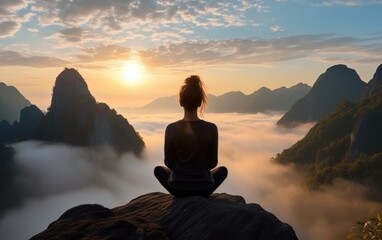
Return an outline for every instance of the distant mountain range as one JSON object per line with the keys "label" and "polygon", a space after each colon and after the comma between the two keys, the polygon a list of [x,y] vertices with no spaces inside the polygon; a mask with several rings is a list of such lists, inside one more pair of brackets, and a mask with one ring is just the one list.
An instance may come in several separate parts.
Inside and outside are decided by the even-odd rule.
{"label": "distant mountain range", "polygon": [[356,102],[361,96],[365,88],[366,83],[362,81],[354,69],[351,69],[344,65],[336,65],[327,69],[325,73],[321,74],[307,95],[297,101],[291,108],[277,123],[277,125],[285,127],[293,127],[299,124],[309,122],[314,122],[321,119],[336,108],[342,101],[346,100],[352,102]]}
{"label": "distant mountain range", "polygon": [[67,68],[58,75],[53,90],[51,105],[46,115],[34,105],[23,108],[20,113],[19,121],[12,124],[5,120],[0,122],[0,143],[9,143],[27,140],[40,140],[50,142],[59,142],[79,146],[109,145],[115,148],[119,152],[131,151],[136,153],[140,153],[144,146],[143,140],[135,130],[123,116],[118,114],[105,103],[97,103],[89,91],[86,82],[76,70]]}
{"label": "distant mountain range", "polygon": [[335,178],[342,178],[354,181],[363,184],[371,189],[372,197],[382,200],[382,181],[381,177],[382,161],[382,143],[381,139],[382,133],[382,65],[380,65],[374,75],[373,79],[370,80],[362,94],[363,97],[356,103],[345,101],[332,112],[317,123],[308,133],[305,137],[275,157],[276,161],[282,163],[293,163],[306,173],[306,182],[310,188],[317,188],[324,184],[330,184]]}
{"label": "distant mountain range", "polygon": [[12,86],[8,86],[4,83],[0,82],[0,122],[3,120],[12,123],[19,120],[20,114],[20,110],[25,107],[31,105],[31,104],[16,88]]}
{"label": "distant mountain range", "polygon": [[[239,91],[232,91],[219,96],[208,95],[208,103],[206,112],[221,113],[235,112],[242,113],[254,113],[270,111],[286,111],[299,99],[307,94],[311,88],[311,87],[306,84],[300,83],[289,88],[283,87],[272,90],[265,87],[263,87],[251,94],[247,95]],[[128,109],[131,113],[173,113],[182,111],[176,96],[170,96],[168,97],[161,97],[146,105],[140,108]]]}

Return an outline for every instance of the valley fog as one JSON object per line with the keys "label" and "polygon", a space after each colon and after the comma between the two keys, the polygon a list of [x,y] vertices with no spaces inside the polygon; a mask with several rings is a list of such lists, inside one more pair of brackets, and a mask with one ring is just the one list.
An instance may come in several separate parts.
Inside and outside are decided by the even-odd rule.
{"label": "valley fog", "polygon": [[[143,194],[156,191],[166,192],[153,176],[153,170],[156,165],[163,165],[163,151],[164,133],[166,125],[181,118],[182,114],[153,115],[149,116],[124,114],[125,116],[143,138],[146,144],[146,150],[143,155],[143,159],[138,159],[130,153],[119,156],[111,149],[107,147],[92,149],[55,144],[46,144],[39,142],[24,142],[12,145],[16,150],[15,160],[18,171],[14,178],[15,186],[20,190],[21,203],[16,207],[5,209],[0,215],[0,239],[27,239],[47,228],[49,224],[70,208],[80,204],[91,203],[98,203],[110,208],[122,205]],[[248,203],[257,203],[277,216],[281,221],[286,222],[292,226],[300,239],[320,240],[325,239],[345,239],[347,230],[359,220],[376,215],[381,209],[379,204],[365,200],[362,186],[340,180],[333,185],[321,191],[314,192],[306,190],[302,184],[302,177],[290,167],[278,165],[271,162],[271,158],[303,137],[309,130],[312,125],[305,125],[292,130],[280,129],[275,126],[276,121],[280,118],[281,114],[235,114],[205,114],[204,119],[216,123],[219,130],[219,164],[227,167],[229,171],[228,178],[216,192],[223,192],[244,197]]]}

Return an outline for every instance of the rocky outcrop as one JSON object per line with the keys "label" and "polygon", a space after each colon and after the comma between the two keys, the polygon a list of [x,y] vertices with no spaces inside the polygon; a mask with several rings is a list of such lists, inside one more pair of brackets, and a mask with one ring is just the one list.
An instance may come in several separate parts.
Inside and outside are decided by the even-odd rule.
{"label": "rocky outcrop", "polygon": [[266,211],[259,204],[246,204],[242,197],[225,194],[214,194],[208,198],[196,196],[184,198],[175,198],[171,195],[162,193],[149,193],[133,200],[124,206],[109,209],[100,205],[88,204],[82,205],[69,209],[57,220],[50,224],[46,230],[34,236],[31,240],[48,239],[147,239],[163,240],[167,239],[186,240],[237,239],[244,240],[248,239],[267,240],[296,240],[297,238],[293,229],[287,224],[280,221],[272,214]]}
{"label": "rocky outcrop", "polygon": [[31,105],[31,104],[16,88],[12,86],[8,86],[4,83],[0,83],[0,123],[3,119],[11,124],[15,121],[18,121],[19,119],[20,114],[20,110],[25,107]]}
{"label": "rocky outcrop", "polygon": [[368,111],[363,114],[359,119],[355,127],[352,132],[351,144],[350,149],[350,158],[353,159],[357,157],[361,154],[371,155],[382,151],[382,141],[380,141],[382,134],[382,109],[379,109],[375,111]]}
{"label": "rocky outcrop", "polygon": [[75,69],[66,69],[58,75],[53,91],[51,104],[46,115],[34,105],[25,108],[21,111],[20,122],[16,122],[11,126],[5,122],[0,123],[0,138],[0,142],[7,143],[26,140],[39,140],[51,142],[58,142],[72,145],[81,146],[109,145],[115,148],[120,153],[130,151],[137,153],[141,152],[144,146],[144,142],[140,136],[123,116],[117,114],[115,110],[110,109],[108,105],[104,103],[97,103],[95,99],[91,94],[84,79]]}
{"label": "rocky outcrop", "polygon": [[41,133],[43,129],[46,117],[42,111],[35,105],[31,105],[22,109],[20,112],[20,121],[15,121],[12,126],[6,121],[2,121],[0,124],[0,143],[11,143],[16,142],[33,139],[41,139]]}
{"label": "rocky outcrop", "polygon": [[39,136],[40,132],[41,132],[45,122],[45,116],[43,112],[35,105],[31,105],[31,106],[23,108],[20,113],[20,121],[18,126],[18,130],[20,133],[21,139],[17,139],[20,140],[24,140],[34,138]]}
{"label": "rocky outcrop", "polygon": [[350,149],[350,156],[352,160],[362,154],[370,155],[382,151],[382,141],[380,141],[380,136],[382,136],[382,108],[375,107],[379,101],[371,97],[380,94],[380,90],[382,89],[382,63],[377,69],[373,77],[368,83],[363,94],[363,98],[367,101],[373,101],[373,103],[370,103],[371,107],[364,108],[360,117],[357,123],[352,132],[351,144]]}
{"label": "rocky outcrop", "polygon": [[369,98],[370,97],[377,92],[382,89],[382,63],[377,69],[373,77],[368,83],[363,93],[363,97],[365,98]]}
{"label": "rocky outcrop", "polygon": [[89,137],[91,133],[93,123],[95,116],[95,112],[97,104],[94,98],[89,91],[86,82],[78,72],[74,69],[66,69],[58,75],[53,90],[51,105],[47,113],[46,126],[42,138],[49,141],[54,141],[67,143],[77,145],[87,145]]}
{"label": "rocky outcrop", "polygon": [[120,152],[129,151],[138,152],[142,149],[143,143],[139,135],[135,130],[122,115],[117,114],[115,110],[110,109],[106,104],[102,103],[98,103],[96,108],[94,121],[90,136],[88,141],[90,146],[108,144],[114,146],[115,149]]}
{"label": "rocky outcrop", "polygon": [[336,108],[344,100],[355,103],[360,98],[365,88],[366,83],[361,80],[355,70],[351,69],[344,65],[336,65],[327,69],[325,73],[321,74],[307,95],[296,102],[291,108],[277,123],[278,126],[289,127],[294,127],[298,124],[317,121],[321,119]]}

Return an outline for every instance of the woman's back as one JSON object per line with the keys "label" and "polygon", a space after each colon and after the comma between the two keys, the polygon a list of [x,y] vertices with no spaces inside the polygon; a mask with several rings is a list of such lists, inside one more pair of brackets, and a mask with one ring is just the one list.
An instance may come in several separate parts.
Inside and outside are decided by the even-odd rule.
{"label": "woman's back", "polygon": [[168,125],[165,134],[165,157],[164,162],[167,167],[157,166],[154,170],[154,174],[161,184],[172,194],[179,197],[194,195],[208,196],[222,183],[227,176],[228,172],[225,167],[219,167],[212,170],[217,165],[218,159],[218,131],[215,124],[199,119],[196,109],[200,108],[202,113],[207,100],[207,96],[204,90],[203,84],[198,75],[193,75],[185,80],[185,84],[181,88],[179,94],[179,101],[180,105],[184,110],[184,115],[183,119]]}
{"label": "woman's back", "polygon": [[171,124],[166,128],[165,141],[165,165],[172,170],[172,174],[169,183],[175,187],[180,188],[190,182],[194,183],[195,188],[209,188],[213,182],[211,175],[210,170],[216,166],[218,159],[218,132],[215,124],[203,120],[195,121],[188,121],[180,120]]}

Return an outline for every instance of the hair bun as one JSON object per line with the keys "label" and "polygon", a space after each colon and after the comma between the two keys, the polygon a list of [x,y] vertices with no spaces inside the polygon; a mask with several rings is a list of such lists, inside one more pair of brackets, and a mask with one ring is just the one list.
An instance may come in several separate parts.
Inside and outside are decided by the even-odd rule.
{"label": "hair bun", "polygon": [[191,86],[199,86],[201,81],[199,76],[197,75],[192,75],[185,80],[185,84]]}

